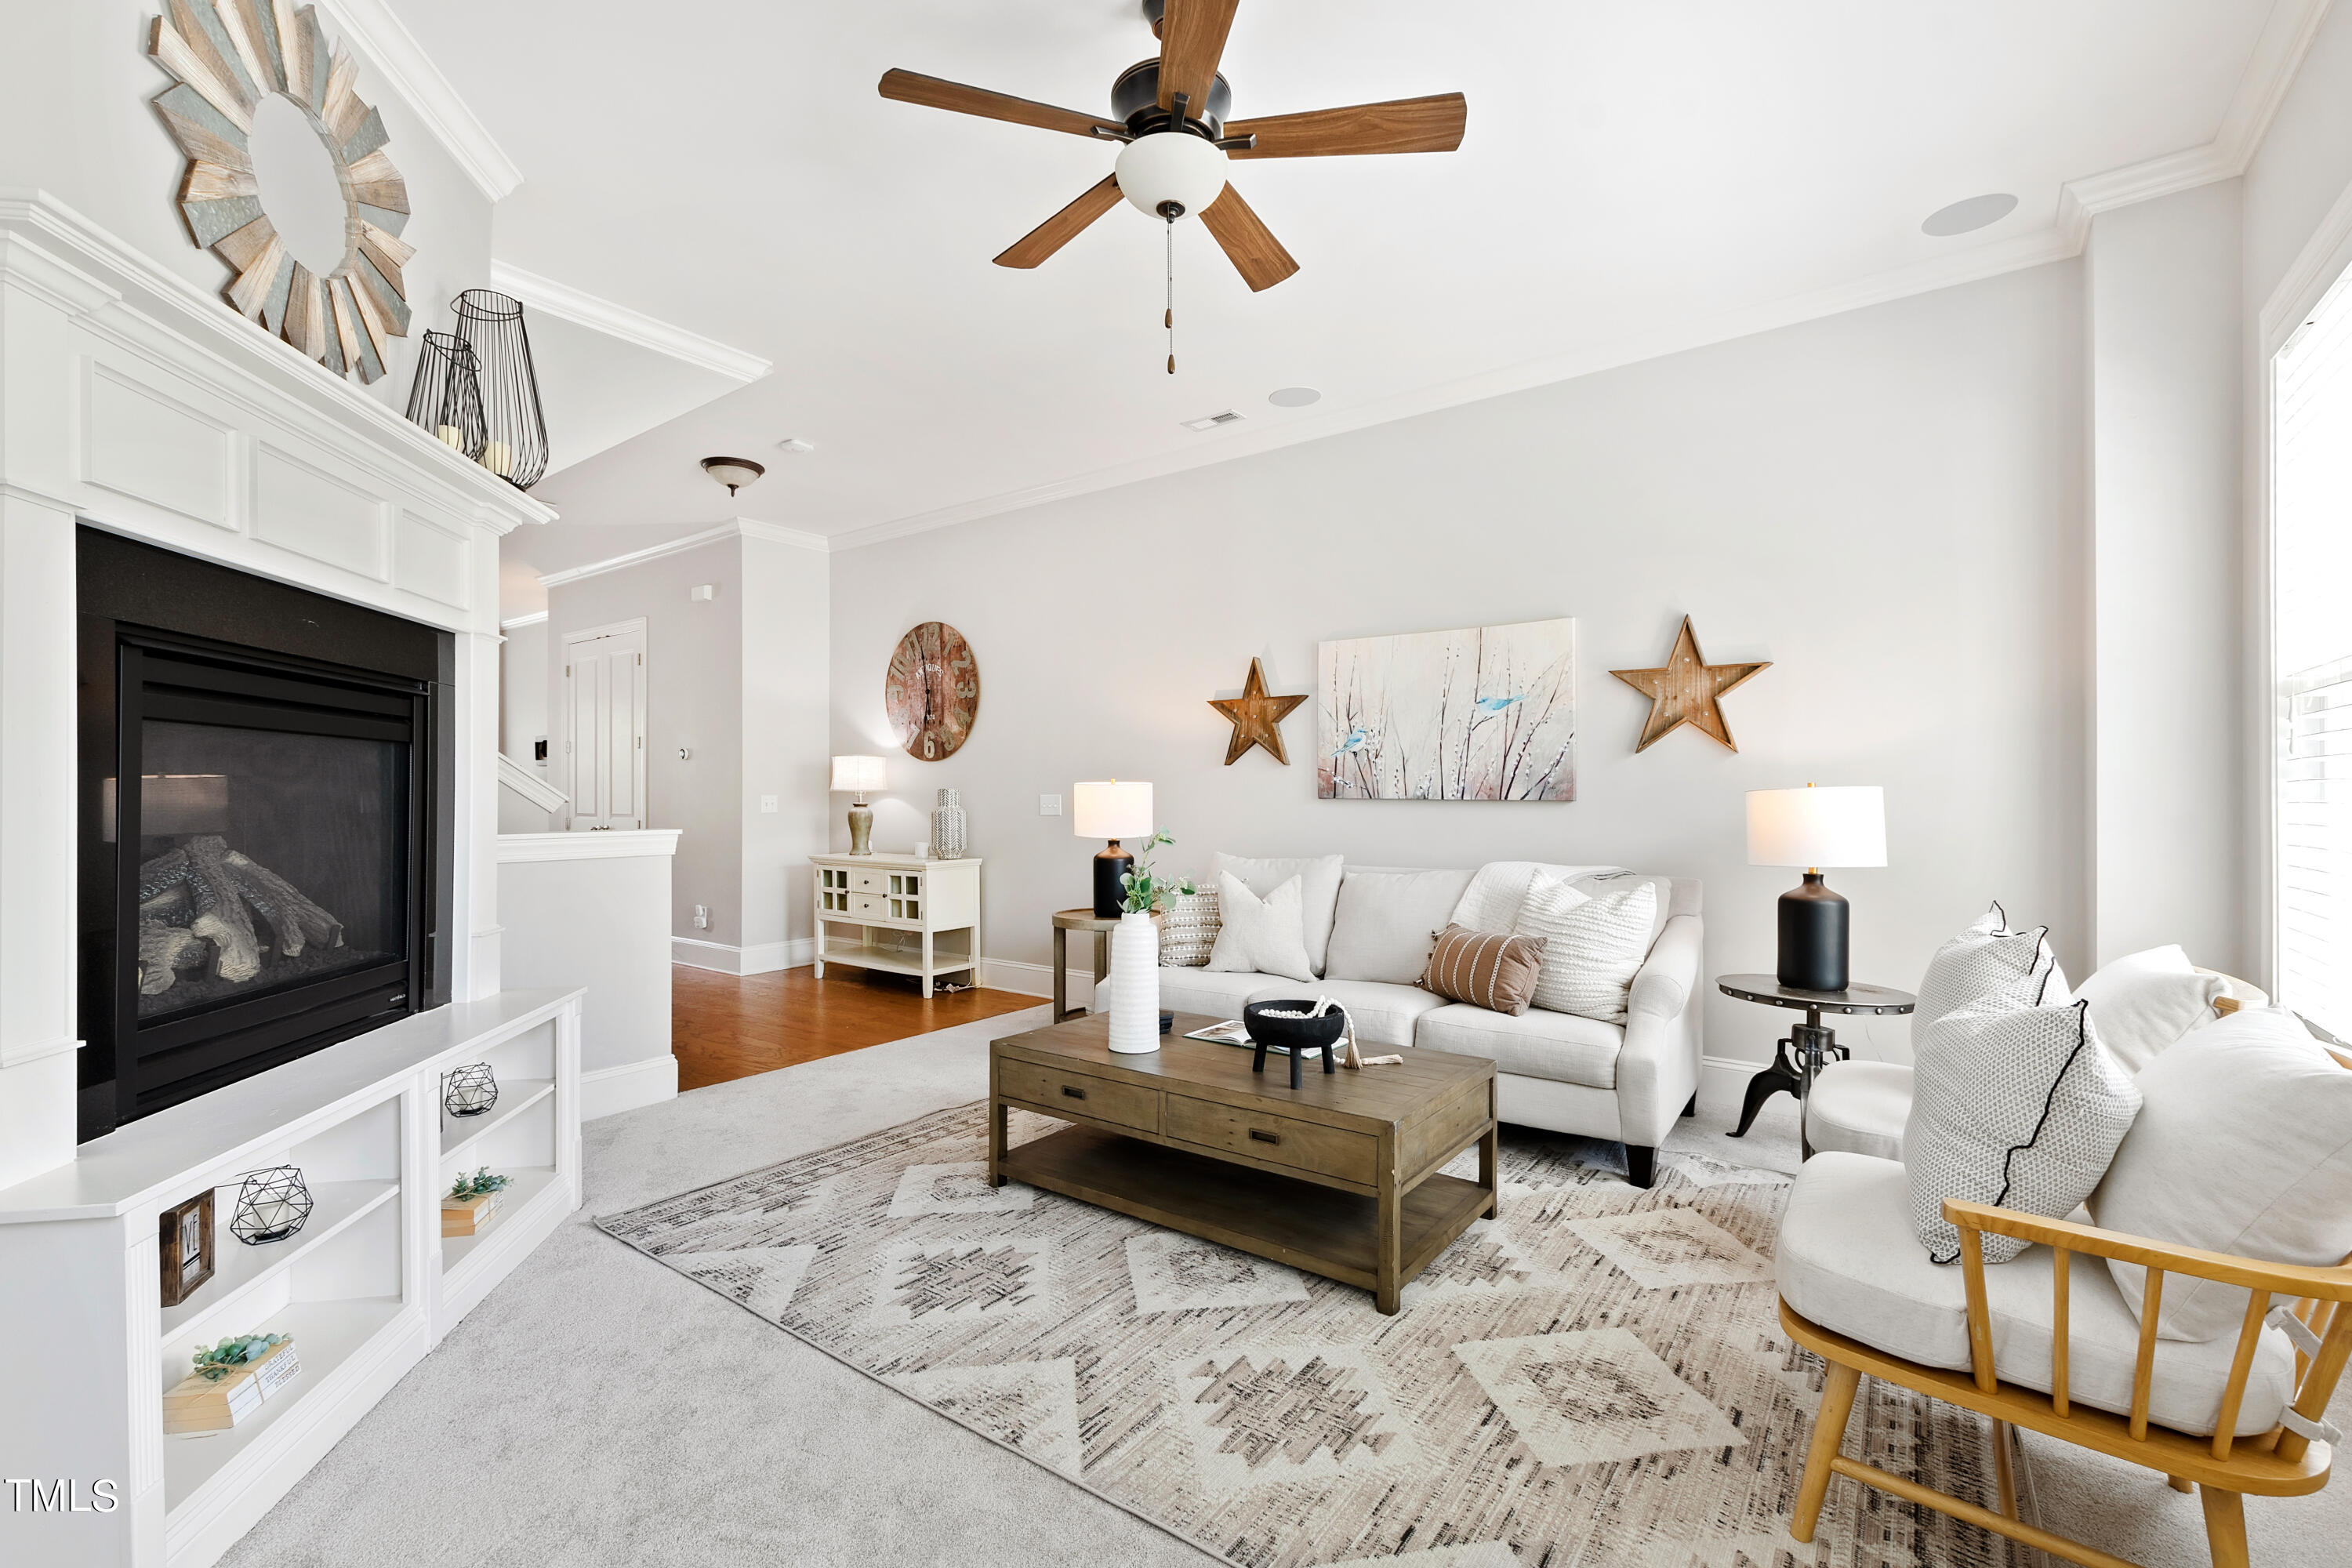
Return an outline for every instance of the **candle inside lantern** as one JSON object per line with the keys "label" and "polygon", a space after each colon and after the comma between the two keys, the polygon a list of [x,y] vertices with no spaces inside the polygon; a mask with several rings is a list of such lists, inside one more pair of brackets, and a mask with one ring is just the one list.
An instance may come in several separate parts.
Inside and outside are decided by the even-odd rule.
{"label": "candle inside lantern", "polygon": [[290,1203],[283,1199],[260,1201],[253,1205],[254,1223],[262,1237],[275,1237],[284,1231],[293,1223],[294,1208]]}
{"label": "candle inside lantern", "polygon": [[436,435],[441,441],[454,449],[462,449],[463,440],[463,433],[457,426],[443,424],[436,428]]}
{"label": "candle inside lantern", "polygon": [[481,465],[501,477],[510,477],[513,468],[512,450],[509,443],[496,440],[487,442],[479,460]]}

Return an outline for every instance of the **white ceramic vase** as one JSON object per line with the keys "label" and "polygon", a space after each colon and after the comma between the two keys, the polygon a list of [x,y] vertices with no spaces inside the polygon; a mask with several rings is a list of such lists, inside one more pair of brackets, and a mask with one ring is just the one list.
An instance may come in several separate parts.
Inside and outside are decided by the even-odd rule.
{"label": "white ceramic vase", "polygon": [[1158,966],[1159,935],[1155,921],[1148,912],[1123,913],[1111,942],[1111,996],[1108,1048],[1115,1053],[1141,1054],[1160,1050]]}

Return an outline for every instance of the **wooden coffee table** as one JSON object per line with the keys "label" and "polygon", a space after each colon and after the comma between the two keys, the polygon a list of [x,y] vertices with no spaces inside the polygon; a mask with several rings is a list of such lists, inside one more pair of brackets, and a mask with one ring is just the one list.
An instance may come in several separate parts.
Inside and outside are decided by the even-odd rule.
{"label": "wooden coffee table", "polygon": [[[1157,1053],[1117,1056],[1108,1049],[1108,1016],[1091,1016],[992,1042],[990,1184],[1016,1180],[1372,1291],[1381,1313],[1396,1313],[1402,1288],[1476,1219],[1499,1213],[1495,1068],[1490,1060],[1423,1050],[1407,1050],[1403,1065],[1307,1076],[1295,1091],[1284,1073],[1253,1073],[1251,1051],[1181,1037],[1218,1020],[1181,1014]],[[1008,1149],[1008,1110],[1015,1106],[1072,1123],[1071,1127]],[[1473,1142],[1480,1151],[1476,1183],[1437,1173]]]}

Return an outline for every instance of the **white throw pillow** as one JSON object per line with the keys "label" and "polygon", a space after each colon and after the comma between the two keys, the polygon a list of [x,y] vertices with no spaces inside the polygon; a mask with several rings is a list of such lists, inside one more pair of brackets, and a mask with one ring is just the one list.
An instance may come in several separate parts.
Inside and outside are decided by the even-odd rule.
{"label": "white throw pillow", "polygon": [[[2288,1264],[2332,1267],[2352,1253],[2352,1069],[2346,1068],[2284,1009],[2248,1009],[2191,1032],[2147,1066],[2136,1081],[2145,1104],[2088,1207],[2104,1228],[2212,1251]],[[2243,1289],[2167,1274],[2158,1331],[2165,1338],[2202,1342],[2239,1331],[2248,1299]],[[2137,1313],[2144,1293],[2139,1266],[2109,1261],[2113,1279]]]}
{"label": "white throw pillow", "polygon": [[1515,934],[1545,939],[1532,1003],[1538,1007],[1622,1025],[1626,1020],[1628,990],[1647,955],[1654,929],[1657,890],[1649,882],[1591,898],[1563,880],[1542,879],[1530,888],[1519,911]]}
{"label": "white throw pillow", "polygon": [[[1915,1036],[1914,1097],[1902,1143],[1914,1229],[1934,1262],[1948,1265],[1959,1259],[1959,1231],[1942,1215],[1941,1203],[1952,1197],[2059,1219],[2073,1212],[2098,1185],[2141,1106],[2130,1076],[2099,1046],[2085,1005],[2011,1007],[1997,998],[1985,1005],[1945,1014],[1923,1040]],[[2023,1240],[1983,1233],[1983,1257],[1988,1263],[2009,1262],[2028,1248]]]}
{"label": "white throw pillow", "polygon": [[2170,945],[2112,960],[2084,981],[2074,995],[2089,1003],[2099,1040],[2130,1073],[2137,1073],[2193,1028],[2216,1017],[2213,1002],[2225,992],[2225,983],[2220,975],[2198,973],[2179,945]]}
{"label": "white throw pillow", "polygon": [[1219,873],[1220,927],[1205,969],[1212,972],[1263,973],[1309,983],[1317,978],[1307,955],[1303,937],[1301,878],[1292,876],[1262,900],[1228,871]]}
{"label": "white throw pillow", "polygon": [[1994,1002],[2011,1006],[2056,1005],[2066,998],[2065,982],[2048,944],[2046,928],[2010,931],[2002,907],[1996,901],[1976,923],[1943,945],[1932,958],[1919,987],[1914,1015],[1915,1050],[1919,1034],[1946,1014]]}
{"label": "white throw pillow", "polygon": [[1620,872],[1624,868],[1607,866],[1566,866],[1524,861],[1490,862],[1480,867],[1454,909],[1450,922],[1475,931],[1507,935],[1515,930],[1517,919],[1531,886],[1540,879],[1570,880],[1602,873]]}
{"label": "white throw pillow", "polygon": [[1263,899],[1272,894],[1285,880],[1299,879],[1304,944],[1313,973],[1302,978],[1314,978],[1324,972],[1344,864],[1341,855],[1298,858],[1248,858],[1220,852],[1213,857],[1213,872],[1234,875],[1246,889]]}
{"label": "white throw pillow", "polygon": [[1467,870],[1378,871],[1352,868],[1344,872],[1323,974],[1330,980],[1360,980],[1413,985],[1423,977],[1438,932],[1449,922],[1452,912],[1473,876]]}

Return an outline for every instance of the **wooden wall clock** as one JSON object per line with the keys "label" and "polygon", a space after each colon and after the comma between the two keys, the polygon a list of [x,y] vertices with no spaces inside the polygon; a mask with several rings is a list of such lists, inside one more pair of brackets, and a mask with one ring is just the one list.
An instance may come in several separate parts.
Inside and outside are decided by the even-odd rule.
{"label": "wooden wall clock", "polygon": [[886,712],[900,746],[911,755],[924,761],[940,761],[954,753],[969,738],[976,715],[980,688],[976,660],[965,638],[950,626],[936,621],[918,625],[902,637],[893,653],[885,684]]}
{"label": "wooden wall clock", "polygon": [[[403,272],[415,251],[398,237],[410,217],[405,183],[384,150],[389,137],[379,113],[356,95],[356,64],[344,49],[328,45],[314,8],[280,0],[167,0],[150,32],[149,54],[178,82],[152,101],[187,160],[179,202],[193,241],[217,253],[237,274],[224,290],[233,307],[331,370],[373,383],[389,369],[389,340],[406,335],[412,320]],[[299,110],[329,154],[343,210],[341,254],[321,276],[297,259],[264,210],[252,144],[257,114],[278,98]]]}

